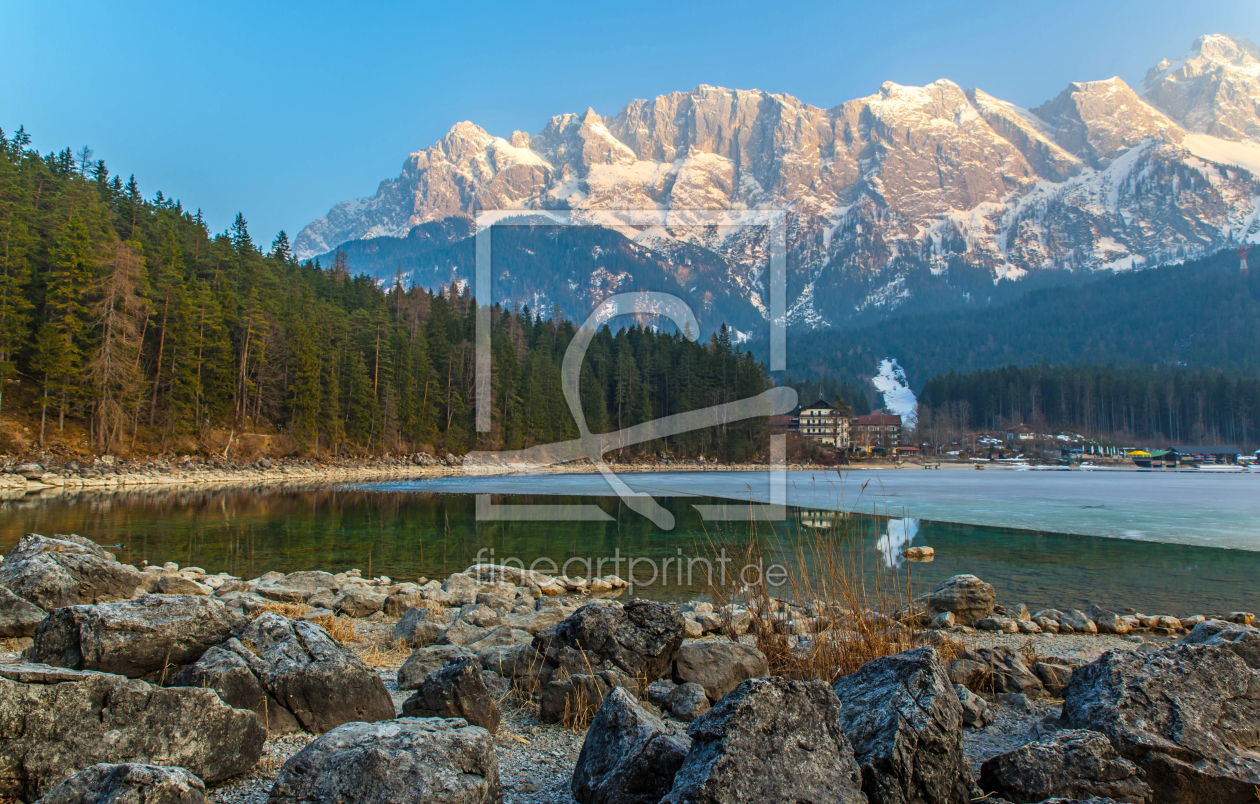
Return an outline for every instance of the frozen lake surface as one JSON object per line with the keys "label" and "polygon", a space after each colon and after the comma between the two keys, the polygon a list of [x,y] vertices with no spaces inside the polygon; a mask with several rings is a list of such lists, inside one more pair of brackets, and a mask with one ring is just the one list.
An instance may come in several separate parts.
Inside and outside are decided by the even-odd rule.
{"label": "frozen lake surface", "polygon": [[[903,469],[899,470],[787,471],[785,502],[791,505],[998,527],[1260,551],[1260,474],[1126,472],[942,471]],[[599,474],[542,474],[430,480],[369,485],[370,489],[456,493],[606,495],[614,493]],[[622,473],[621,478],[634,490],[658,496],[709,496],[761,502],[770,501],[769,473],[762,472]]]}

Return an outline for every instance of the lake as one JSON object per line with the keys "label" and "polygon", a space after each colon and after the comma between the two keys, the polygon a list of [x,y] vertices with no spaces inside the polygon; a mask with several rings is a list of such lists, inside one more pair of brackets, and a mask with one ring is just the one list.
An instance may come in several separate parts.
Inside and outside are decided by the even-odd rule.
{"label": "lake", "polygon": [[[1116,473],[892,470],[879,472],[790,472],[787,478],[787,518],[781,521],[716,522],[703,520],[695,507],[733,501],[735,509],[770,499],[765,473],[705,472],[622,475],[632,490],[654,495],[676,520],[670,531],[629,509],[597,474],[432,479],[335,487],[294,487],[141,489],[110,493],[35,495],[0,502],[0,542],[7,550],[23,532],[75,532],[109,545],[124,562],[176,563],[252,577],[270,570],[357,569],[402,580],[441,577],[483,559],[515,558],[549,572],[553,563],[574,575],[589,575],[585,561],[609,560],[598,574],[626,574],[627,559],[637,559],[635,595],[678,601],[706,592],[705,560],[712,568],[723,548],[735,555],[754,538],[764,547],[768,563],[778,561],[795,571],[796,546],[821,531],[846,540],[869,580],[878,572],[918,589],[956,573],[971,572],[996,585],[1000,602],[1042,607],[1130,606],[1148,613],[1193,614],[1257,608],[1256,579],[1260,577],[1260,476]],[[477,496],[499,505],[596,504],[602,521],[485,521],[477,516]],[[931,563],[905,562],[899,553],[916,544],[935,548]]]}

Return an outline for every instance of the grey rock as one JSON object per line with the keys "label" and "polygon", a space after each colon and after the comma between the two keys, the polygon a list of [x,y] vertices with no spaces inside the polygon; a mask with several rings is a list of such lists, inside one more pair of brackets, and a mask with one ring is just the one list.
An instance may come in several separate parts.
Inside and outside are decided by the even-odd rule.
{"label": "grey rock", "polygon": [[840,703],[826,683],[794,681],[773,677],[746,680],[690,725],[691,748],[662,804],[747,804],[751,802],[835,802],[839,804],[865,804],[860,773],[850,745],[840,726]]}
{"label": "grey rock", "polygon": [[643,708],[633,696],[624,689],[616,688],[607,695],[590,724],[572,776],[571,791],[578,804],[656,804],[668,791],[691,746],[687,736],[672,734],[661,720]]}
{"label": "grey rock", "polygon": [[[73,674],[48,668],[50,683],[25,683],[0,677],[0,712],[4,750],[0,752],[0,794],[31,801],[50,791],[71,774],[102,762],[141,762],[182,767],[210,784],[250,770],[260,758],[266,731],[252,712],[235,709],[223,702],[213,691],[185,687],[164,689],[116,675],[93,672]],[[26,667],[28,678],[39,675],[32,667]]]}
{"label": "grey rock", "polygon": [[1067,630],[1070,628],[1072,632],[1079,633],[1098,633],[1097,624],[1092,620],[1083,612],[1079,610],[1073,609],[1061,615],[1059,619],[1061,630]]}
{"label": "grey rock", "polygon": [[485,730],[456,719],[402,718],[379,723],[348,723],[321,736],[286,762],[271,789],[269,804],[477,804],[497,804],[502,800],[497,760],[491,735]]}
{"label": "grey rock", "polygon": [[265,662],[232,637],[221,645],[211,648],[195,663],[184,669],[170,681],[171,686],[197,687],[214,690],[224,702],[235,708],[252,710],[267,729],[270,735],[279,735],[303,730],[295,716],[268,693],[263,685],[267,670]]}
{"label": "grey rock", "polygon": [[438,644],[445,644],[463,646],[479,641],[488,635],[489,630],[474,625],[464,620],[457,619],[444,630],[438,640]]}
{"label": "grey rock", "polygon": [[692,682],[684,682],[673,687],[664,700],[664,706],[676,718],[685,722],[691,722],[710,709],[710,700],[703,685]]}
{"label": "grey rock", "polygon": [[1245,625],[1226,623],[1219,620],[1207,620],[1195,625],[1183,641],[1187,644],[1219,644],[1227,647],[1239,656],[1252,670],[1260,670],[1260,629]]}
{"label": "grey rock", "polygon": [[0,563],[0,584],[29,602],[47,611],[79,604],[101,603],[131,598],[143,580],[142,574],[132,567],[118,563],[113,556],[91,541],[78,536],[62,535],[52,539],[28,532]]}
{"label": "grey rock", "polygon": [[954,689],[962,708],[962,716],[964,725],[976,728],[983,728],[993,722],[995,715],[990,709],[987,700],[960,684],[955,684]]}
{"label": "grey rock", "polygon": [[763,677],[769,675],[768,661],[763,653],[754,646],[731,642],[691,642],[680,647],[673,667],[673,680],[678,684],[694,682],[702,686],[710,701],[714,702],[748,678]]}
{"label": "grey rock", "polygon": [[462,718],[472,725],[481,727],[492,733],[497,731],[501,717],[495,698],[496,692],[485,678],[487,674],[474,658],[467,657],[453,661],[441,669],[428,675],[415,692],[402,706],[402,715],[406,717],[423,717]]}
{"label": "grey rock", "polygon": [[37,804],[203,804],[205,797],[205,785],[199,778],[182,768],[133,763],[117,764],[100,763],[85,769],[67,778],[38,801]]}
{"label": "grey rock", "polygon": [[633,599],[622,606],[593,603],[585,605],[563,621],[537,634],[532,643],[535,651],[548,662],[542,671],[543,683],[556,668],[565,668],[571,673],[588,673],[615,669],[644,685],[664,675],[676,658],[683,639],[683,618],[675,606]]}
{"label": "grey rock", "polygon": [[411,690],[419,688],[429,675],[445,667],[448,663],[473,656],[471,652],[461,646],[443,645],[432,645],[415,650],[397,671],[397,685],[400,690]]}
{"label": "grey rock", "polygon": [[354,618],[364,618],[383,610],[387,596],[381,591],[373,587],[363,586],[356,586],[343,590],[333,603],[333,611]]}
{"label": "grey rock", "polygon": [[1008,708],[1024,714],[1033,714],[1035,709],[1028,697],[1022,693],[1014,692],[1016,693],[997,693],[996,698],[998,703]]}
{"label": "grey rock", "polygon": [[18,596],[6,587],[0,586],[0,637],[30,637],[34,635],[37,625],[46,617],[46,612],[41,608]]}
{"label": "grey rock", "polygon": [[954,614],[957,622],[964,625],[974,625],[977,621],[990,615],[993,611],[996,600],[996,592],[993,586],[973,575],[964,574],[951,577],[939,583],[921,600],[931,617],[940,612],[950,612]]}
{"label": "grey rock", "polygon": [[1153,793],[1144,780],[1144,773],[1131,761],[1119,757],[1105,735],[1087,730],[1063,730],[1047,739],[1033,742],[989,759],[981,766],[980,785],[985,792],[999,795],[1015,802],[1032,802],[1054,797],[1085,799],[1092,796],[1108,797],[1117,801],[1144,804]]}
{"label": "grey rock", "polygon": [[966,650],[959,659],[949,663],[948,670],[952,683],[961,684],[977,692],[984,693],[1020,692],[1034,699],[1046,697],[1046,691],[1040,679],[1015,650],[1004,644],[995,646]]}
{"label": "grey rock", "polygon": [[261,596],[279,602],[299,603],[308,601],[311,596],[322,590],[331,590],[336,584],[335,576],[327,572],[315,571],[302,571],[288,574],[280,578],[259,583],[254,591]]}
{"label": "grey rock", "polygon": [[833,688],[842,704],[839,721],[861,769],[863,790],[872,804],[944,804],[971,799],[974,784],[962,745],[963,708],[935,648],[922,647],[870,661],[854,672],[837,680]]}
{"label": "grey rock", "polygon": [[409,609],[403,614],[394,629],[394,638],[404,640],[410,647],[420,648],[437,643],[448,626],[444,618],[429,609],[417,606]]}
{"label": "grey rock", "polygon": [[580,726],[589,722],[611,690],[619,687],[624,688],[637,695],[638,687],[636,681],[615,670],[606,670],[593,674],[571,674],[562,667],[541,689],[539,701],[539,720],[544,723],[562,723]]}
{"label": "grey rock", "polygon": [[395,714],[393,701],[379,676],[353,653],[337,644],[320,626],[302,621],[293,621],[269,612],[257,618],[241,633],[240,642],[262,659],[264,675],[260,679],[265,690],[282,706],[289,710],[305,730],[319,734],[351,721],[371,722],[393,718]]}
{"label": "grey rock", "polygon": [[1075,670],[1064,694],[1063,717],[1069,727],[1103,732],[1120,755],[1138,764],[1146,773],[1146,782],[1169,804],[1210,801],[1246,801],[1260,781],[1260,676],[1224,644],[1185,644],[1146,654],[1128,651],[1107,651],[1094,661]]}
{"label": "grey rock", "polygon": [[94,605],[78,605],[55,610],[37,627],[33,645],[23,654],[27,660],[79,669],[95,670],[133,677],[174,675],[179,666],[196,661],[209,648],[225,641],[246,620],[216,599],[186,596],[172,597],[149,595],[134,600]]}
{"label": "grey rock", "polygon": [[1066,687],[1073,671],[1072,667],[1056,663],[1042,662],[1035,662],[1032,669],[1041,681],[1048,694],[1054,696],[1060,695]]}

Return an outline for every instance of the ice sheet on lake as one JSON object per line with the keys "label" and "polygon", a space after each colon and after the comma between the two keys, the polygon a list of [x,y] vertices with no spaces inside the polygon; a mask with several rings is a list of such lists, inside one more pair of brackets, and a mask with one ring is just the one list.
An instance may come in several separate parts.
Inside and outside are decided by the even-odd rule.
{"label": "ice sheet on lake", "polygon": [[[871,471],[794,471],[786,474],[789,505],[971,524],[1260,551],[1260,475],[1248,474],[927,471],[903,469]],[[599,474],[537,475],[449,478],[367,485],[368,488],[423,492],[519,494],[611,495],[612,490]],[[756,503],[769,502],[769,475],[765,472],[683,472],[675,473],[625,473],[620,476],[634,490],[661,496],[709,496]]]}

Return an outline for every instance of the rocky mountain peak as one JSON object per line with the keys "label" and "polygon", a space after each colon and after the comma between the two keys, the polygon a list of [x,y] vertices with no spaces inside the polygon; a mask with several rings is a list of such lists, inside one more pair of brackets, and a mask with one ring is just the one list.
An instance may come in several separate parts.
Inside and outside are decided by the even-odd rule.
{"label": "rocky mountain peak", "polygon": [[1148,137],[1163,141],[1180,142],[1184,134],[1179,126],[1165,115],[1144,102],[1121,78],[1115,77],[1106,80],[1072,83],[1054,99],[1031,110],[1053,130],[1055,142],[1069,152],[1095,167],[1104,167],[1122,152],[1140,143]]}
{"label": "rocky mountain peak", "polygon": [[1175,61],[1165,59],[1149,71],[1144,79],[1145,99],[1166,113],[1190,132],[1210,135],[1233,141],[1260,141],[1260,49],[1244,37],[1224,34],[1200,36],[1194,42],[1189,53]]}

